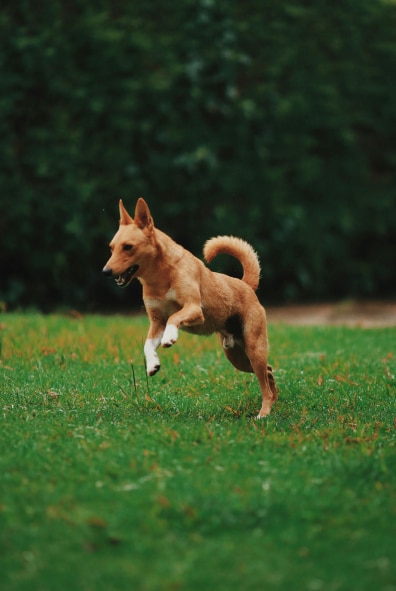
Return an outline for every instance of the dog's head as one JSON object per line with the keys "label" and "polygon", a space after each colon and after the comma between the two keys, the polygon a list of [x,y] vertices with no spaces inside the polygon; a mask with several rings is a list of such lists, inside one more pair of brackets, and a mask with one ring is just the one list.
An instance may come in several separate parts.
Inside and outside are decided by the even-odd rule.
{"label": "dog's head", "polygon": [[103,269],[103,273],[107,276],[114,278],[118,286],[125,287],[130,284],[133,278],[140,276],[144,272],[144,268],[155,255],[156,249],[156,245],[153,220],[149,209],[145,201],[141,198],[139,198],[136,205],[134,219],[129,215],[124,206],[121,199],[119,203],[120,217],[120,224],[117,232],[110,243],[111,257],[107,262]]}

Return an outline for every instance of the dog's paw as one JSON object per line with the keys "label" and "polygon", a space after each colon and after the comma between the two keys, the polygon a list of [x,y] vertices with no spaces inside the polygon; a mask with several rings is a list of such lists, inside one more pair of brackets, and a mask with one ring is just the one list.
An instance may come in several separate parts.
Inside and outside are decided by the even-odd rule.
{"label": "dog's paw", "polygon": [[177,341],[178,337],[178,329],[175,325],[171,324],[168,324],[165,329],[161,342],[161,346],[165,348],[171,347]]}
{"label": "dog's paw", "polygon": [[263,402],[263,403],[259,413],[256,418],[259,419],[265,418],[266,417],[270,414],[271,410],[271,402],[267,401]]}
{"label": "dog's paw", "polygon": [[158,364],[147,367],[147,375],[151,377],[155,375],[160,369],[160,363],[158,363]]}

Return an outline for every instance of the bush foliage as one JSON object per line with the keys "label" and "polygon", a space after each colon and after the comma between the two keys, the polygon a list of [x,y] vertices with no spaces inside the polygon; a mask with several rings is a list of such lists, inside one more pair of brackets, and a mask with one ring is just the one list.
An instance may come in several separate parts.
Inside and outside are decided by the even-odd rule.
{"label": "bush foliage", "polygon": [[[392,0],[343,0],[337,3],[279,0],[183,0],[179,2],[102,0],[94,5],[81,0],[55,1],[39,6],[28,0],[18,0],[3,7],[0,14],[2,86],[0,105],[1,268],[0,298],[10,306],[34,306],[46,309],[65,305],[96,310],[126,300],[99,273],[107,257],[107,243],[117,227],[117,199],[122,196],[132,212],[137,196],[146,197],[158,225],[199,256],[204,240],[214,234],[230,232],[251,241],[262,259],[262,297],[267,301],[310,298],[392,295],[394,287],[396,152],[396,103],[394,99],[394,73],[396,69],[396,6]],[[222,269],[232,271],[226,261]]]}

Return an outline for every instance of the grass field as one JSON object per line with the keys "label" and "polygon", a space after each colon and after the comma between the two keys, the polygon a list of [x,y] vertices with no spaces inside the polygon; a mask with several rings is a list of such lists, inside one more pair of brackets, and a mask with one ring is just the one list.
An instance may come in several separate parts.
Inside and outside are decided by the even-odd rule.
{"label": "grass field", "polygon": [[161,351],[162,370],[149,381],[145,375],[142,348],[147,325],[146,318],[104,317],[71,318],[52,316],[3,314],[0,320],[1,453],[0,458],[0,574],[2,591],[218,590],[396,591],[396,529],[395,328],[366,330],[355,328],[270,326],[271,358],[281,396],[270,417],[260,421],[253,419],[260,406],[259,388],[253,376],[236,372],[226,360],[215,338],[203,339],[182,333],[175,347]]}

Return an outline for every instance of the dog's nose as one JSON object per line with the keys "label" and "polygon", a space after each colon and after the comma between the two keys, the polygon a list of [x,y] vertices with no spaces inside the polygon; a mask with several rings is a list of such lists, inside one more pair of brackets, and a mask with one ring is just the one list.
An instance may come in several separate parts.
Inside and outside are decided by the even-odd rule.
{"label": "dog's nose", "polygon": [[102,271],[103,274],[107,277],[111,277],[112,275],[112,269],[109,267],[105,266]]}

